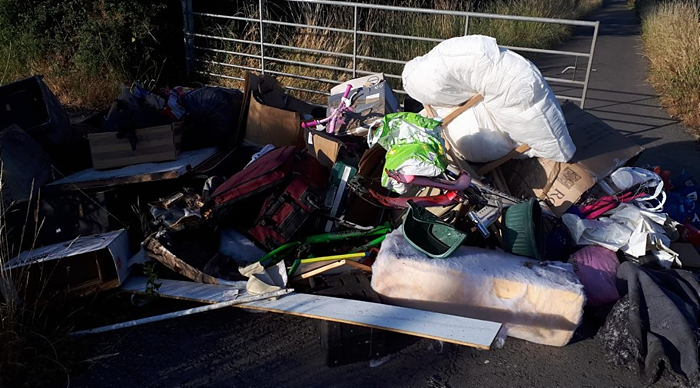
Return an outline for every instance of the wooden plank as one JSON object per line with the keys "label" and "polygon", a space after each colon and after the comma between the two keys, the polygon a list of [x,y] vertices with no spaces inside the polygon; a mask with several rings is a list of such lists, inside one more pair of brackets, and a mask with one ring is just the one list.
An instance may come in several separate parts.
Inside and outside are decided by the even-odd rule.
{"label": "wooden plank", "polygon": [[[364,264],[359,263],[353,260],[345,259],[334,262],[325,265],[320,267],[313,267],[309,270],[293,278],[293,281],[296,281],[308,278],[343,266],[347,266],[367,272],[372,273],[371,267]],[[303,270],[304,268],[300,266],[300,270]],[[310,264],[316,264],[315,262]]]}
{"label": "wooden plank", "polygon": [[370,266],[360,263],[351,260],[347,260],[346,263],[348,265],[357,269],[359,269],[364,271],[370,273],[372,272],[372,268]]}
{"label": "wooden plank", "polygon": [[323,273],[332,269],[340,267],[346,264],[348,262],[345,260],[340,260],[323,266],[304,273],[299,276],[294,278],[293,280],[307,279],[307,278]]}
{"label": "wooden plank", "polygon": [[152,236],[146,239],[142,244],[146,254],[177,273],[182,275],[196,282],[212,284],[218,284],[217,279],[203,272],[184,261],[171,252],[164,246],[159,241],[156,237]]}
{"label": "wooden plank", "polygon": [[90,168],[55,181],[47,186],[67,191],[78,189],[102,188],[128,184],[178,178],[206,161],[217,154],[217,149],[214,147],[197,150],[183,152],[173,161],[158,163],[147,163],[128,166],[111,170],[100,171]]}
{"label": "wooden plank", "polygon": [[498,323],[389,305],[345,299],[314,295],[293,293],[274,301],[259,301],[242,304],[235,307],[273,312],[343,323],[379,329],[452,343],[488,350],[498,335],[502,325]]}
{"label": "wooden plank", "polygon": [[[273,312],[374,328],[473,347],[481,349],[489,349],[501,330],[502,324],[457,316],[376,303],[307,294],[292,293],[277,300],[269,301],[258,301],[236,305],[232,307]],[[233,287],[163,279],[158,293],[164,297],[208,303],[217,303],[237,298],[226,298],[226,291],[235,290]],[[144,293],[147,279],[143,277],[132,277],[119,288],[129,292]],[[238,298],[247,295],[241,290]]]}
{"label": "wooden plank", "polygon": [[443,119],[442,123],[442,127],[444,128],[448,127],[450,123],[460,115],[482,100],[484,99],[480,94],[476,94],[462,105],[449,114]]}

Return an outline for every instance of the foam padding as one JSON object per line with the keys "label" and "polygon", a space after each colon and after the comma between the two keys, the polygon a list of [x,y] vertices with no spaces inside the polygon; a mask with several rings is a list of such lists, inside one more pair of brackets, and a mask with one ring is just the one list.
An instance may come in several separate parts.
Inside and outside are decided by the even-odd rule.
{"label": "foam padding", "polygon": [[410,246],[399,229],[388,235],[373,266],[372,286],[384,303],[503,323],[507,327],[509,336],[545,345],[564,346],[569,342],[581,320],[586,299],[583,289],[570,264],[558,262],[541,262],[499,251],[463,246],[446,259],[432,259]]}

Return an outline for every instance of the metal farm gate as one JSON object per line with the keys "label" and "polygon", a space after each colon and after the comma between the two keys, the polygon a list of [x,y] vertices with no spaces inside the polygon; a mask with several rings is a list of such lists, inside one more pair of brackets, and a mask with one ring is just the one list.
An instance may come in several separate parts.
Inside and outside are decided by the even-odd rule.
{"label": "metal farm gate", "polygon": [[[214,2],[182,0],[187,68],[189,74],[202,76],[214,83],[240,84],[246,70],[277,76],[290,91],[316,97],[322,104],[330,88],[351,78],[374,73],[384,73],[398,94],[405,94],[400,85],[402,67],[409,59],[425,53],[436,44],[451,37],[479,33],[486,20],[492,23],[533,23],[551,28],[558,25],[575,33],[577,51],[570,51],[530,47],[502,46],[517,52],[535,62],[560,99],[574,101],[584,107],[600,22],[529,17],[456,11],[378,5],[339,1],[315,0],[262,0],[247,2],[230,14],[206,11]],[[542,61],[552,66],[541,66]]]}

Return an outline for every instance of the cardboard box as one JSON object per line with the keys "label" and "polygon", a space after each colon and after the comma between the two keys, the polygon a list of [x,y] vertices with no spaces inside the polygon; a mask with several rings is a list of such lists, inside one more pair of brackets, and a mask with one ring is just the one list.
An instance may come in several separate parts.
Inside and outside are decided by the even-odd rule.
{"label": "cardboard box", "polygon": [[330,115],[332,108],[337,108],[340,102],[347,85],[348,84],[352,85],[349,97],[357,93],[352,107],[354,112],[347,113],[345,124],[341,126],[338,135],[346,135],[365,136],[372,125],[389,113],[394,113],[399,111],[400,105],[383,74],[377,73],[365,77],[354,79],[342,84],[336,86],[331,89],[331,94],[328,100],[328,107],[327,114]]}
{"label": "cardboard box", "polygon": [[308,152],[312,155],[324,166],[332,169],[335,163],[337,162],[340,151],[343,146],[342,141],[334,137],[334,136],[310,129],[305,129],[306,147]]}
{"label": "cardboard box", "polygon": [[10,279],[14,279],[16,286],[23,288],[23,296],[27,298],[47,298],[56,293],[66,292],[71,295],[81,296],[91,294],[99,291],[118,287],[129,275],[128,261],[131,257],[127,232],[122,229],[114,232],[82,237],[68,241],[24,252],[6,263],[3,269],[11,273]]}
{"label": "cardboard box", "polygon": [[172,124],[139,129],[135,130],[137,140],[136,149],[132,150],[131,144],[128,138],[118,139],[115,132],[93,133],[88,135],[94,170],[100,170],[126,166],[145,163],[170,161],[175,160],[179,153],[182,135],[182,124],[177,122]]}
{"label": "cardboard box", "polygon": [[585,192],[620,167],[631,164],[644,149],[593,115],[584,111],[572,103],[568,103],[562,106],[570,135],[577,149],[573,159],[567,163],[560,163],[540,158],[513,160],[503,167],[503,172],[509,189],[514,196],[527,198],[532,197],[547,199],[554,214],[560,216],[571,206],[578,201]]}
{"label": "cardboard box", "polygon": [[245,133],[245,141],[249,144],[262,147],[269,143],[279,147],[293,145],[301,148],[304,144],[303,131],[301,127],[301,115],[311,115],[314,106],[286,94],[284,88],[273,78],[269,76],[259,76],[247,72],[244,87],[245,92],[239,126]]}
{"label": "cardboard box", "polygon": [[303,131],[301,127],[301,121],[298,113],[276,108],[259,103],[254,97],[250,99],[245,132],[245,141],[254,145],[262,147],[268,144],[272,144],[277,147],[281,147],[293,145],[299,147],[303,145]]}

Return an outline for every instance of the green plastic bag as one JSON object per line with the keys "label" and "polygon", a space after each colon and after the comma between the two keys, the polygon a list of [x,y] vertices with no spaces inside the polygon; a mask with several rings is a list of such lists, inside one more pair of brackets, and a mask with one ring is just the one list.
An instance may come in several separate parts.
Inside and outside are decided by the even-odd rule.
{"label": "green plastic bag", "polygon": [[368,142],[370,146],[379,143],[387,152],[386,159],[381,181],[383,186],[401,194],[405,193],[410,186],[394,180],[386,174],[386,170],[394,170],[402,174],[429,177],[439,176],[443,173],[447,165],[444,146],[444,141],[441,136],[441,122],[409,112],[400,112],[386,115],[382,120],[382,124],[377,130],[368,132]]}

